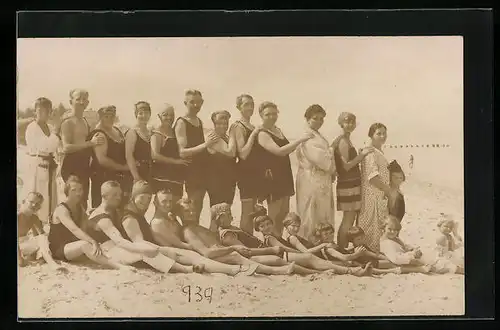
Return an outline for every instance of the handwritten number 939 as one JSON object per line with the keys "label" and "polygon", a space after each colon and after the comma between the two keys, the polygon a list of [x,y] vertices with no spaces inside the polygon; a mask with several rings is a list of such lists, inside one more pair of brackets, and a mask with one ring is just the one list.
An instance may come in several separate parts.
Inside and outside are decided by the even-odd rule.
{"label": "handwritten number 939", "polygon": [[196,302],[200,302],[205,299],[210,303],[212,302],[212,297],[213,291],[213,287],[203,288],[199,286],[192,287],[191,285],[186,285],[181,288],[183,294],[187,295],[188,301],[189,302],[195,301]]}

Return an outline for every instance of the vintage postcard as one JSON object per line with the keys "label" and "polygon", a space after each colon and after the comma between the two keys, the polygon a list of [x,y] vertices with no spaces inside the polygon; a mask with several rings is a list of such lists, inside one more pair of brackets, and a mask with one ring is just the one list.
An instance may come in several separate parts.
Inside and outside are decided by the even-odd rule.
{"label": "vintage postcard", "polygon": [[22,38],[17,39],[18,229],[18,314],[20,318],[183,317],[251,317],[464,315],[465,311],[464,270],[463,38],[458,36],[425,37],[265,37],[167,38]]}

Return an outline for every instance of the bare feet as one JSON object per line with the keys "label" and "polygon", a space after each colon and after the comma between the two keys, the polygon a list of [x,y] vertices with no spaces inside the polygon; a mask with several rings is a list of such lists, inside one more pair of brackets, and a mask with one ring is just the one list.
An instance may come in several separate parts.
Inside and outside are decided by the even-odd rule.
{"label": "bare feet", "polygon": [[239,272],[235,275],[238,276],[249,276],[253,275],[256,271],[258,267],[258,265],[256,264],[253,264],[249,265],[240,265],[240,267]]}
{"label": "bare feet", "polygon": [[193,266],[193,272],[197,273],[201,273],[200,274],[204,272],[205,268],[204,264],[196,264],[194,265]]}
{"label": "bare feet", "polygon": [[290,275],[294,273],[295,263],[296,262],[289,262],[291,263],[287,266],[288,268],[288,269],[286,273],[286,275]]}
{"label": "bare feet", "polygon": [[371,263],[367,263],[364,268],[360,267],[351,268],[351,271],[347,273],[358,277],[367,276],[372,276],[372,271],[373,267]]}

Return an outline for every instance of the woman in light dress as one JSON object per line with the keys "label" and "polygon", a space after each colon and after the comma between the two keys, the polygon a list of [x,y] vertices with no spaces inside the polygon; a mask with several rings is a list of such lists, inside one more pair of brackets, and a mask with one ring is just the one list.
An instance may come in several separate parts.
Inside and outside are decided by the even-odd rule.
{"label": "woman in light dress", "polygon": [[41,97],[35,101],[36,120],[28,125],[25,135],[28,155],[26,176],[24,179],[24,194],[31,192],[38,192],[42,194],[44,198],[44,202],[38,212],[38,215],[42,222],[47,223],[51,214],[57,205],[57,192],[56,173],[57,165],[54,158],[60,143],[59,137],[54,133],[54,129],[47,124],[52,108],[52,103],[49,99]]}
{"label": "woman in light dress", "polygon": [[390,187],[390,173],[388,167],[388,162],[383,153],[382,148],[386,141],[387,137],[387,129],[385,125],[380,123],[375,123],[370,126],[368,134],[371,140],[369,144],[374,148],[374,151],[366,155],[361,164],[361,185],[362,199],[361,208],[358,220],[358,225],[365,231],[367,242],[367,246],[374,251],[380,252],[380,239],[383,233],[385,220],[388,216],[388,203],[394,203],[398,195],[398,191]]}
{"label": "woman in light dress", "polygon": [[316,226],[320,223],[328,223],[334,226],[334,218],[335,212],[332,182],[336,171],[332,148],[330,147],[328,142],[319,131],[323,123],[326,112],[320,105],[314,104],[309,107],[304,114],[307,121],[307,131],[313,135],[313,138],[304,142],[297,148],[298,170],[296,178],[296,188],[297,212],[302,220],[302,224],[299,231],[299,235],[311,241]]}

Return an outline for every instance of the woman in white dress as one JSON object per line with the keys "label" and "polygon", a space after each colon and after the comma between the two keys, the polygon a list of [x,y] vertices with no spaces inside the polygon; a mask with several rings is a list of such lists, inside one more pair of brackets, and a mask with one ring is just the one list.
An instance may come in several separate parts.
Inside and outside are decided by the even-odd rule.
{"label": "woman in white dress", "polygon": [[398,195],[397,190],[390,187],[390,173],[388,167],[389,164],[382,151],[382,148],[386,141],[387,137],[387,129],[385,125],[380,123],[375,123],[370,126],[368,135],[371,139],[370,144],[375,150],[371,153],[367,154],[361,163],[361,183],[362,201],[361,208],[358,220],[358,224],[366,234],[367,246],[374,251],[380,252],[380,239],[383,233],[385,220],[389,214],[388,203],[394,203]]}
{"label": "woman in white dress", "polygon": [[318,130],[320,129],[323,124],[326,113],[324,109],[320,106],[315,104],[310,106],[305,113],[305,117],[307,121],[307,131],[313,134],[313,138],[302,143],[297,147],[298,170],[296,178],[296,187],[297,211],[302,220],[302,224],[298,235],[310,240],[318,223],[326,223],[334,225],[334,218],[335,210],[332,183],[336,170],[332,149],[328,142]]}
{"label": "woman in white dress", "polygon": [[48,223],[49,217],[52,212],[57,205],[57,194],[56,171],[57,165],[54,158],[60,143],[60,139],[55,133],[53,128],[49,126],[47,122],[52,109],[52,102],[46,98],[40,98],[35,101],[36,120],[29,124],[26,130],[25,136],[28,156],[26,176],[24,179],[24,194],[31,192],[38,192],[42,194],[44,198],[44,202],[38,212],[38,216],[44,223]]}

